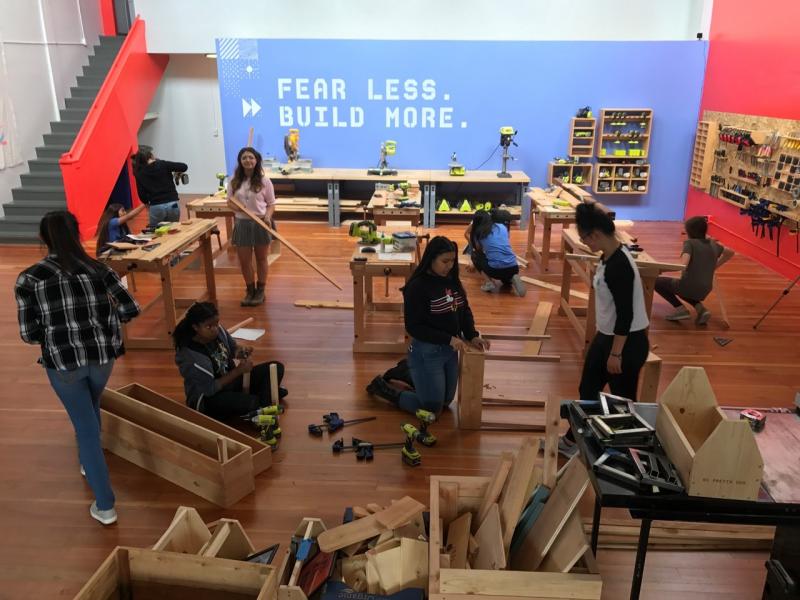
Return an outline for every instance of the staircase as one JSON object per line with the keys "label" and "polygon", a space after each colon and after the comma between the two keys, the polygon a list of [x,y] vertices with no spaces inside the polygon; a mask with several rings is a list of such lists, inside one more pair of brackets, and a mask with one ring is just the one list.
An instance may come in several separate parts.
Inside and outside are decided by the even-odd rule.
{"label": "staircase", "polygon": [[62,154],[69,151],[124,40],[125,36],[101,36],[98,45],[94,46],[94,53],[89,58],[89,65],[83,67],[83,74],[77,77],[77,85],[70,88],[70,96],[65,101],[65,108],[60,111],[60,120],[51,122],[51,132],[43,135],[43,145],[36,148],[36,158],[28,162],[29,172],[21,175],[21,186],[12,190],[12,202],[3,205],[4,217],[0,219],[0,243],[36,243],[38,239],[38,225],[43,215],[50,210],[63,210],[67,209],[66,198],[59,160]]}

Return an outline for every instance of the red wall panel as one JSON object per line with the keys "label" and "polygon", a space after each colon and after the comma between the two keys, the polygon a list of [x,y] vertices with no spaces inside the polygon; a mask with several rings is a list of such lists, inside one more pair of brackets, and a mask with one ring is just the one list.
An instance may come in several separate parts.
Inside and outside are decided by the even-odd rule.
{"label": "red wall panel", "polygon": [[[728,112],[767,116],[785,119],[800,119],[800,46],[798,42],[797,25],[800,21],[800,2],[796,0],[771,0],[767,3],[748,0],[715,0],[713,10],[709,50],[701,109]],[[686,215],[707,214],[712,217],[712,235],[790,278],[800,273],[800,255],[797,251],[796,238],[788,235],[788,225],[783,226],[780,255],[776,257],[776,242],[758,238],[750,232],[749,218],[739,215],[739,210],[690,187],[687,199]]]}

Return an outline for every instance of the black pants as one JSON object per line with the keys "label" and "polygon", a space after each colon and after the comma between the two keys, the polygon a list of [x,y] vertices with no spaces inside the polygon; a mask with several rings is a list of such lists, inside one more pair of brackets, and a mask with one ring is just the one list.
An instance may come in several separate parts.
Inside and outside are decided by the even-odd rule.
{"label": "black pants", "polygon": [[203,398],[202,407],[202,412],[213,418],[221,420],[246,414],[261,407],[268,406],[271,402],[269,368],[271,364],[277,364],[278,384],[279,386],[284,376],[284,365],[279,362],[274,361],[255,365],[250,373],[250,391],[243,390],[243,376],[239,377],[225,387],[215,395]]}
{"label": "black pants", "polygon": [[489,265],[488,260],[483,252],[478,250],[473,249],[471,256],[473,264],[478,271],[485,274],[491,278],[498,280],[505,284],[510,284],[512,278],[519,273],[519,269],[518,265],[502,268],[494,268]]}
{"label": "black pants", "polygon": [[607,383],[612,394],[622,396],[635,401],[637,396],[638,377],[649,353],[649,342],[645,330],[629,333],[623,348],[621,362],[622,374],[610,374],[607,370],[607,362],[613,345],[613,336],[597,333],[587,350],[579,390],[579,398],[583,400],[597,400]]}
{"label": "black pants", "polygon": [[655,284],[655,292],[657,293],[675,308],[683,306],[678,298],[682,299],[693,307],[700,303],[703,299],[693,299],[680,294],[677,292],[679,280],[671,277],[657,277]]}

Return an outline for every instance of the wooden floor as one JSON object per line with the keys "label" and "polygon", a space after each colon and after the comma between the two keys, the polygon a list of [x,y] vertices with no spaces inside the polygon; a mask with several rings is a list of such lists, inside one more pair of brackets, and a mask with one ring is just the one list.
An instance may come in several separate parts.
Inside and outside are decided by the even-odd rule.
{"label": "wooden floor", "polygon": [[[333,526],[349,504],[384,503],[407,493],[427,503],[429,474],[489,475],[499,451],[517,448],[521,435],[514,433],[459,433],[449,410],[433,428],[440,441],[433,449],[422,448],[423,465],[415,469],[403,466],[396,451],[377,452],[373,464],[358,464],[352,455],[331,456],[329,439],[311,438],[305,428],[332,410],[347,418],[376,415],[377,421],[345,429],[344,435],[380,442],[400,440],[400,427],[407,417],[368,398],[364,390],[371,377],[393,365],[399,356],[352,355],[352,315],[351,311],[294,308],[294,299],[351,300],[348,259],[353,247],[345,232],[324,225],[282,222],[280,231],[340,281],[345,292],[339,292],[285,250],[269,274],[266,305],[251,310],[238,307],[243,287],[238,275],[217,276],[222,321],[231,325],[252,314],[268,334],[257,342],[255,360],[278,359],[287,365],[288,410],[282,419],[283,439],[273,468],[257,478],[256,492],[227,512],[114,456],[107,456],[119,513],[118,525],[104,529],[87,515],[92,493],[79,473],[73,430],[36,361],[38,350],[19,341],[12,290],[17,273],[43,254],[35,247],[0,248],[0,288],[5,309],[0,317],[0,372],[3,381],[0,430],[0,598],[71,598],[115,545],[150,546],[168,524],[178,504],[194,505],[208,522],[223,516],[241,519],[256,546],[286,542],[302,516],[317,516]],[[670,307],[660,300],[654,305],[651,341],[664,361],[662,388],[683,364],[705,366],[722,405],[789,406],[797,390],[800,329],[800,288],[789,294],[756,332],[751,326],[788,283],[747,258],[738,256],[719,273],[733,327],[722,329],[713,297],[708,305],[715,314],[707,328],[698,328],[690,321],[676,324],[663,321]],[[649,553],[642,598],[754,600],[761,597],[764,553]],[[549,393],[558,398],[576,398],[582,343],[565,318],[552,314],[543,352],[561,354],[560,364],[493,364],[488,380],[498,393]],[[479,328],[501,328],[522,332],[530,323],[538,300],[558,301],[555,293],[531,288],[523,300],[507,292],[492,295],[480,292],[476,275],[463,276]],[[124,356],[114,368],[112,387],[138,381],[179,400],[183,389],[170,351],[137,351]],[[627,599],[634,553],[601,550],[598,558],[604,581],[604,599]],[[657,258],[674,261],[682,244],[679,223],[638,223],[634,229],[642,245]],[[179,287],[188,294],[201,287],[197,273],[188,272],[179,279]],[[559,284],[560,268],[557,261],[550,274],[541,275],[533,264],[526,273]],[[524,252],[524,232],[512,231],[512,242],[520,255]],[[436,231],[461,241],[461,228],[445,227]],[[155,286],[139,276],[144,300]],[[734,340],[723,348],[714,342],[714,335]],[[151,318],[142,320],[141,327],[160,326]]]}

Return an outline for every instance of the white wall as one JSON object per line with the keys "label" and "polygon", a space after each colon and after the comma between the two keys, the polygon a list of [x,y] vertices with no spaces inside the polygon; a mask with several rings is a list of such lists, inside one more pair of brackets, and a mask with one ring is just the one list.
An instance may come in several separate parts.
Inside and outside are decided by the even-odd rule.
{"label": "white wall", "polygon": [[[24,161],[35,158],[35,147],[43,144],[42,136],[49,131],[49,122],[59,118],[58,109],[64,107],[64,99],[83,65],[87,64],[92,45],[96,45],[101,27],[98,0],[0,0],[0,31],[8,72],[8,89],[16,114],[18,139],[17,144]],[[19,175],[28,171],[24,162],[18,166],[0,170],[0,205],[11,201],[11,189],[20,185]]]}
{"label": "white wall", "polygon": [[172,55],[163,79],[149,108],[149,112],[158,114],[157,118],[143,123],[139,133],[139,143],[153,146],[156,156],[165,159],[188,163],[190,183],[177,189],[182,193],[213,193],[217,188],[216,172],[225,172],[225,167],[216,61],[197,54],[185,55]]}
{"label": "white wall", "polygon": [[694,39],[697,32],[703,32],[703,7],[713,0],[506,0],[404,0],[270,0],[246,4],[246,9],[224,0],[134,0],[135,11],[147,22],[148,51],[166,53],[214,53],[214,38],[248,38],[425,39],[508,40],[679,40]]}

